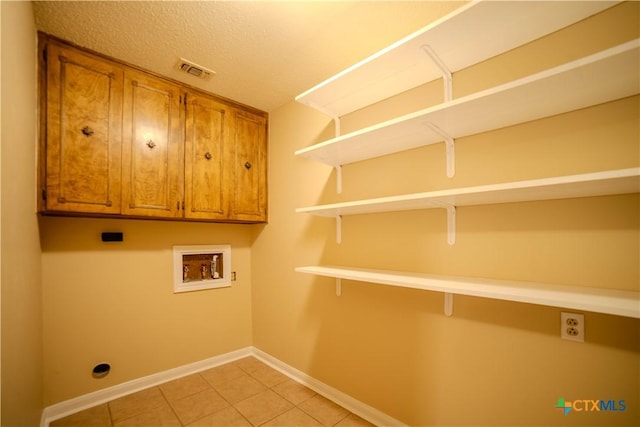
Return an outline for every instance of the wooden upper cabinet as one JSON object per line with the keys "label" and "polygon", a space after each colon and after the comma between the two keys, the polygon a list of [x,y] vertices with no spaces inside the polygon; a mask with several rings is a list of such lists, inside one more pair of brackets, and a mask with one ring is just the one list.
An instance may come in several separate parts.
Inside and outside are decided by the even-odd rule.
{"label": "wooden upper cabinet", "polygon": [[231,159],[230,152],[231,146],[228,142],[229,124],[231,114],[228,106],[207,95],[192,91],[187,94],[185,141],[185,209],[184,214],[186,218],[207,219],[227,219],[229,215],[230,189],[232,185],[228,166]]}
{"label": "wooden upper cabinet", "polygon": [[181,217],[182,193],[181,189],[183,132],[182,131],[182,103],[183,95],[180,87],[147,74],[131,70],[125,70],[122,159],[123,163],[122,184],[122,213],[128,215],[160,217]]}
{"label": "wooden upper cabinet", "polygon": [[109,214],[120,214],[121,174],[121,133],[123,68],[75,49],[49,42],[46,51],[46,76],[44,80],[46,87],[46,148],[44,156],[43,190],[44,206],[47,211],[58,211]]}
{"label": "wooden upper cabinet", "polygon": [[39,78],[41,98],[41,138],[39,155],[39,210],[45,213],[232,222],[267,222],[267,114],[262,112],[138,69],[68,44],[54,37],[39,33],[39,46],[44,54],[41,58]]}
{"label": "wooden upper cabinet", "polygon": [[266,117],[243,110],[233,109],[232,131],[230,137],[230,141],[233,146],[233,160],[231,164],[233,172],[233,194],[230,217],[232,220],[263,222],[267,220],[267,204],[268,200],[267,187],[267,126]]}
{"label": "wooden upper cabinet", "polygon": [[243,222],[265,222],[267,218],[267,155],[266,116],[233,107],[205,94],[190,91],[187,95],[185,154],[185,217],[200,219],[222,219]]}

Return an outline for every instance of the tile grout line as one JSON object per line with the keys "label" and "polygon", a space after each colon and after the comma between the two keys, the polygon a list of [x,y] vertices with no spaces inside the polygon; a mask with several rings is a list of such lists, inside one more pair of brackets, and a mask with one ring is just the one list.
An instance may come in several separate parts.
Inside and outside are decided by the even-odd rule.
{"label": "tile grout line", "polygon": [[[284,383],[289,379],[285,376],[284,380],[273,385],[269,386],[252,373],[258,370],[251,371],[238,365],[237,367],[264,386],[270,391],[274,393],[292,405],[290,409],[278,414],[258,425],[255,425],[249,420],[232,404],[233,407],[254,427],[258,427],[266,424],[281,416],[285,413],[293,409],[297,409],[310,417],[320,424],[324,424],[312,415],[311,415],[298,406],[318,394],[314,392],[314,396],[310,396],[297,404],[291,401],[281,394],[274,390],[276,386]],[[274,369],[258,360],[254,356],[254,359],[267,368]],[[255,396],[256,395],[248,396],[245,400]],[[232,364],[236,364],[236,362],[232,362]],[[243,402],[241,401],[236,403]]]}
{"label": "tile grout line", "polygon": [[[282,396],[273,389],[274,386],[269,386],[256,377],[250,372],[248,370],[244,369],[240,366],[238,366],[241,370],[264,386],[265,386],[267,390],[271,391],[293,405],[294,408],[298,406],[295,405],[283,396]],[[241,413],[234,405],[234,409],[240,413],[253,427],[260,427],[256,426]],[[275,419],[284,413],[276,415],[270,419],[260,424],[263,425]],[[254,396],[248,396],[245,400],[250,398]],[[236,363],[237,362],[232,362],[232,364]],[[263,362],[257,361],[261,363]],[[255,361],[256,360],[254,356]]]}
{"label": "tile grout line", "polygon": [[174,415],[182,427],[186,426],[185,425],[180,418],[176,412],[173,406],[169,400],[165,393],[160,386],[160,385],[157,386],[165,401]]}
{"label": "tile grout line", "polygon": [[114,422],[112,413],[111,406],[108,401],[107,403],[106,401],[107,410],[109,418],[109,422],[111,427],[114,427]]}
{"label": "tile grout line", "polygon": [[[281,416],[285,413],[293,409],[297,409],[305,414],[323,426],[325,424],[320,420],[300,407],[301,404],[308,401],[316,396],[320,396],[318,393],[314,392],[314,395],[306,398],[300,402],[296,404],[288,399],[284,396],[276,391],[274,388],[290,379],[285,376],[285,380],[271,386],[269,386],[256,377],[250,372],[240,367],[244,371],[253,378],[259,382],[267,387],[267,389],[284,399],[292,405],[292,407],[286,411],[280,414],[276,415],[258,426],[253,427],[258,427],[266,424],[272,421]],[[348,409],[347,412],[344,416],[334,423],[333,422],[332,427],[336,426],[352,414]],[[274,369],[263,362],[258,360],[261,363],[266,367],[272,369]],[[297,380],[296,383],[301,384],[297,382]]]}
{"label": "tile grout line", "polygon": [[[208,381],[202,376],[200,371],[198,374],[205,382],[209,387],[221,396],[221,398],[225,400],[229,405],[229,407],[233,408],[234,410],[240,414],[240,416],[250,424],[253,424],[239,411],[238,411],[234,404],[228,400],[225,396],[218,391],[215,386]],[[217,411],[212,414],[209,414],[203,417],[198,420],[194,421],[195,422],[221,411]],[[228,364],[232,364],[236,362],[232,362]],[[187,426],[182,426],[185,427]]]}
{"label": "tile grout line", "polygon": [[[191,374],[202,382],[204,388],[194,392],[191,385],[179,385],[177,389],[168,388],[163,391],[163,386],[172,382],[188,377],[189,375],[155,385],[139,391],[149,391],[155,388],[161,394],[163,403],[116,421],[120,423],[141,415],[163,411],[162,404],[168,405],[171,413],[181,427],[185,427],[229,408],[236,412],[243,420],[253,427],[258,427],[269,423],[295,409],[299,411],[322,426],[327,425],[301,406],[315,398],[326,399],[346,412],[330,425],[335,427],[349,417],[353,412],[325,397],[307,386],[252,355]],[[226,365],[234,366],[241,373],[262,386],[262,390],[249,395],[234,403],[229,399],[232,395],[227,396],[220,391],[214,383],[210,382],[203,373]],[[186,423],[182,420],[175,409],[174,404],[182,399],[186,399],[208,390],[215,392],[227,406],[197,418]],[[288,408],[278,413],[263,421],[255,419],[256,425],[236,406],[262,393],[270,392],[287,403]],[[313,393],[309,395],[300,395],[296,397],[284,388],[279,392],[275,389],[289,381],[296,384]],[[112,404],[120,398],[105,402],[110,427],[116,427]],[[170,399],[168,393],[181,389],[186,391],[187,395],[182,395],[178,392],[175,399]],[[224,380],[219,386],[239,380],[241,376]],[[274,377],[273,373],[279,374]],[[212,376],[212,381],[216,378]]]}

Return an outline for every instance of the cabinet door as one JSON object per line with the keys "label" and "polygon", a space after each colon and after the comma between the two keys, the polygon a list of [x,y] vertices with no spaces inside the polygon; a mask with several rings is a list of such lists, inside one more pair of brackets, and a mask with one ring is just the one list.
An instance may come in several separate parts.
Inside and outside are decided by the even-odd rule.
{"label": "cabinet door", "polygon": [[234,181],[234,187],[231,208],[231,219],[240,221],[263,222],[267,221],[267,119],[262,116],[245,111],[234,109],[234,115],[232,125],[233,160],[232,164]]}
{"label": "cabinet door", "polygon": [[46,210],[103,214],[120,213],[121,175],[121,131],[123,71],[120,67],[107,61],[50,42],[47,47],[46,82],[46,152],[45,156]]}
{"label": "cabinet door", "polygon": [[230,161],[228,138],[230,113],[227,106],[203,94],[190,92],[187,95],[185,153],[185,217],[203,219],[227,219],[229,215],[229,201],[230,175],[228,166]]}
{"label": "cabinet door", "polygon": [[159,217],[181,217],[183,160],[182,146],[183,142],[182,127],[182,92],[180,87],[149,75],[127,69],[125,76],[125,87],[123,121],[123,145],[122,149],[123,165],[122,213],[128,215]]}

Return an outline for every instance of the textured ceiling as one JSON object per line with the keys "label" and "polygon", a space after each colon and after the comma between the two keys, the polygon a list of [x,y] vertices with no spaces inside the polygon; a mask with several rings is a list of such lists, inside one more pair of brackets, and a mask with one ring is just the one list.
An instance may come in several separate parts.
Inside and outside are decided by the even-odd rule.
{"label": "textured ceiling", "polygon": [[[74,43],[205,90],[269,112],[290,101],[298,94],[460,6],[461,2],[333,1],[202,1],[46,1],[33,3],[37,29]],[[179,72],[174,68],[180,56],[217,72],[212,80],[206,81]]]}

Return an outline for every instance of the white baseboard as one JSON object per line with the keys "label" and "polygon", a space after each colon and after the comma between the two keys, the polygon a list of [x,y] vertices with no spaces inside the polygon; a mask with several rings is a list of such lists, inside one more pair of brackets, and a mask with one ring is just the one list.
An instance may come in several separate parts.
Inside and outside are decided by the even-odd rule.
{"label": "white baseboard", "polygon": [[267,353],[253,347],[248,347],[172,369],[130,381],[61,402],[45,408],[42,415],[41,427],[48,427],[51,422],[80,411],[105,403],[123,396],[185,376],[199,372],[249,356],[253,356],[294,380],[308,387],[323,396],[368,421],[378,426],[406,426],[403,423],[369,406],[326,384],[311,377],[303,372],[284,363]]}
{"label": "white baseboard", "polygon": [[272,356],[258,349],[253,348],[253,355],[260,360],[294,380],[306,386],[316,392],[362,418],[377,426],[405,426],[407,425],[366,404],[304,373],[286,364]]}
{"label": "white baseboard", "polygon": [[48,427],[51,422],[80,411],[102,404],[120,397],[182,377],[202,371],[246,357],[253,355],[253,347],[247,347],[238,350],[154,374],[83,395],[78,397],[49,406],[44,409],[41,426]]}

